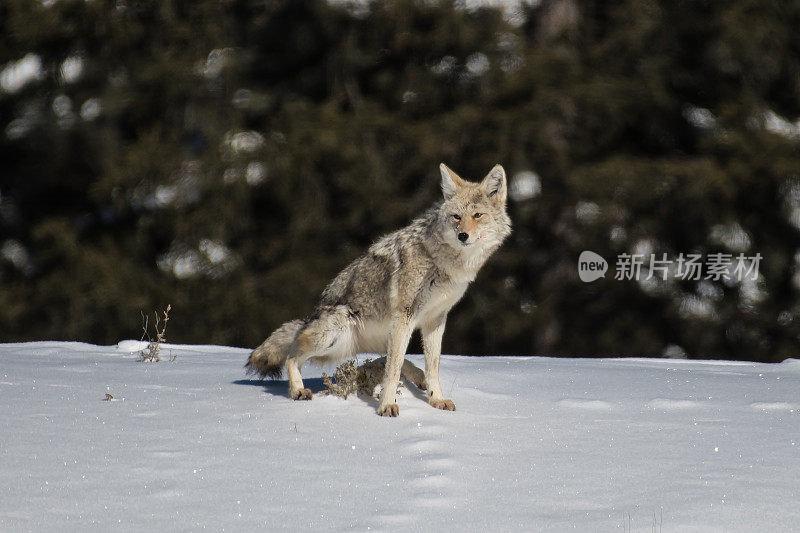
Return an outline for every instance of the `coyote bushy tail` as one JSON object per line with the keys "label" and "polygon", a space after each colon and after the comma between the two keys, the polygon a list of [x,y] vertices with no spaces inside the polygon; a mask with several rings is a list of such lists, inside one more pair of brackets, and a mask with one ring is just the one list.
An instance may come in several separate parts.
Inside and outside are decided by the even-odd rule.
{"label": "coyote bushy tail", "polygon": [[275,379],[281,377],[284,364],[292,350],[292,346],[305,324],[305,320],[297,319],[285,323],[276,330],[259,346],[253,350],[245,366],[247,374],[259,374],[262,378],[267,377]]}

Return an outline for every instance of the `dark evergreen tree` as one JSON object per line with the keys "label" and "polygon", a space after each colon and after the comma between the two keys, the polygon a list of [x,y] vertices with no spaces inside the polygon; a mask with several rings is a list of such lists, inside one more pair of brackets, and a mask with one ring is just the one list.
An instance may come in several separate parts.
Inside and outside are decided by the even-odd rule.
{"label": "dark evergreen tree", "polygon": [[[390,1],[355,6],[321,1],[55,1],[6,0],[0,10],[0,340],[72,339],[103,343],[140,335],[140,313],[171,305],[170,341],[253,346],[283,320],[305,315],[332,276],[380,235],[400,227],[439,197],[437,164],[443,161],[474,180],[501,161],[511,177],[513,237],[485,269],[449,321],[444,347],[448,352],[599,356],[661,355],[777,361],[797,354],[800,226],[800,6],[737,0],[726,2],[586,2],[550,0],[507,8],[466,9],[454,2]],[[677,258],[680,253],[761,253],[760,278],[754,283],[713,280],[651,282],[613,279],[616,257],[637,252]],[[588,284],[578,280],[577,259],[582,250],[594,250],[611,262],[607,278]]]}

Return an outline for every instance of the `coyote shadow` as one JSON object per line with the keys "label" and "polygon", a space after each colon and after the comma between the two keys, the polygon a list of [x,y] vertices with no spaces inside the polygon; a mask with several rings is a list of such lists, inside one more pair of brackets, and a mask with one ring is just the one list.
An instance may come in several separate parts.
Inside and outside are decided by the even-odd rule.
{"label": "coyote shadow", "polygon": [[[253,386],[262,387],[266,393],[277,396],[289,397],[289,380],[248,379],[241,379],[231,382],[236,385]],[[321,378],[303,378],[304,387],[310,389],[314,395],[327,389]]]}
{"label": "coyote shadow", "polygon": [[[248,379],[242,379],[231,382],[236,385],[262,387],[266,393],[275,396],[289,398],[288,390],[289,390],[288,380]],[[400,379],[404,386],[400,390],[400,394],[407,392],[412,396],[426,403],[428,400],[426,393],[404,377]],[[327,390],[322,378],[306,378],[303,381],[305,387],[311,390],[313,394],[317,394]],[[350,396],[355,396],[360,400],[376,409],[380,402],[372,396],[362,393],[354,393]]]}

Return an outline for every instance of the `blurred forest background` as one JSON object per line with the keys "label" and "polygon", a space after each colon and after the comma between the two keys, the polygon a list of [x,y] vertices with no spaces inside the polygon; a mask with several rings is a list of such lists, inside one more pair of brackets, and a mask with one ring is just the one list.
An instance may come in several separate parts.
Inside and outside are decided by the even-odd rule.
{"label": "blurred forest background", "polygon": [[[514,235],[485,268],[450,317],[444,343],[445,353],[574,356],[667,356],[777,361],[799,355],[800,310],[800,3],[749,0],[497,2],[491,5],[440,1],[334,2],[295,0],[2,0],[0,14],[0,341],[77,340],[106,344],[141,336],[141,315],[173,305],[167,337],[170,342],[255,346],[283,321],[307,315],[332,277],[381,235],[401,227],[440,197],[438,163],[445,162],[468,179],[478,180],[498,161],[508,169]],[[615,256],[632,253],[761,253],[760,275],[756,281],[614,280]],[[591,284],[579,281],[576,261],[582,250],[593,250],[610,261],[609,275]]]}

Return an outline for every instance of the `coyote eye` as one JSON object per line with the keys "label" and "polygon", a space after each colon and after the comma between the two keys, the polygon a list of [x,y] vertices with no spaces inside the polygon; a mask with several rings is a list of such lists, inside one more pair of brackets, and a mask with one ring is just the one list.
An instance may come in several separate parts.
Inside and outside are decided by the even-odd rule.
{"label": "coyote eye", "polygon": [[478,219],[480,219],[483,215],[483,213],[478,212],[473,215],[473,218],[477,220]]}
{"label": "coyote eye", "polygon": [[455,214],[450,215],[452,216],[454,220],[459,221],[461,220],[461,216]]}

